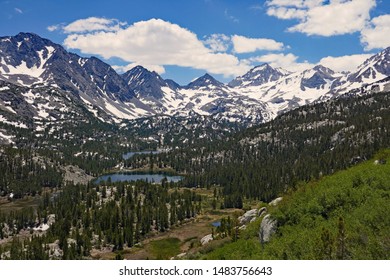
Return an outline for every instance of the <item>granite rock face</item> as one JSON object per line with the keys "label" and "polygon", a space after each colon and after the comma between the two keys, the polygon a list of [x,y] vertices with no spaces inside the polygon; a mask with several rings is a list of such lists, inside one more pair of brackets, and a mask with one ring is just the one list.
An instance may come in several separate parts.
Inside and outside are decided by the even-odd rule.
{"label": "granite rock face", "polygon": [[268,242],[269,242],[271,235],[275,233],[276,231],[277,225],[277,221],[272,218],[270,214],[267,214],[263,219],[260,226],[259,233],[259,238],[261,243]]}

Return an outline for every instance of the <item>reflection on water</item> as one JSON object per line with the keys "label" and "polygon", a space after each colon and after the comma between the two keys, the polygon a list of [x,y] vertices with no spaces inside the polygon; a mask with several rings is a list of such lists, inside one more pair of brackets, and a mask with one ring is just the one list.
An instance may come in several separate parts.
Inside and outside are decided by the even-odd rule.
{"label": "reflection on water", "polygon": [[99,183],[103,181],[107,181],[110,177],[111,182],[115,182],[132,181],[142,180],[150,182],[161,183],[161,182],[165,177],[170,182],[177,182],[179,181],[184,177],[180,176],[172,176],[162,173],[146,173],[142,174],[130,173],[116,173],[112,174],[102,175],[95,180],[96,183]]}

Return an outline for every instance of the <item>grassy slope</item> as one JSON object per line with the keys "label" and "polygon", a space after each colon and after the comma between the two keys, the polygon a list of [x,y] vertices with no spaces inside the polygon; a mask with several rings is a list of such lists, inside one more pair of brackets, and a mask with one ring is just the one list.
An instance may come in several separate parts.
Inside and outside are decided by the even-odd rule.
{"label": "grassy slope", "polygon": [[[347,170],[341,171],[329,176],[325,176],[319,180],[299,185],[297,189],[285,195],[283,201],[278,207],[269,211],[277,218],[279,225],[278,231],[271,241],[262,248],[257,236],[260,221],[251,224],[246,232],[243,232],[239,241],[226,245],[200,257],[207,259],[390,259],[390,150],[385,150],[380,153],[372,160],[360,164]],[[374,159],[386,159],[386,164],[375,164]],[[344,223],[344,236],[340,231],[340,217]],[[345,250],[341,253],[342,245]]]}

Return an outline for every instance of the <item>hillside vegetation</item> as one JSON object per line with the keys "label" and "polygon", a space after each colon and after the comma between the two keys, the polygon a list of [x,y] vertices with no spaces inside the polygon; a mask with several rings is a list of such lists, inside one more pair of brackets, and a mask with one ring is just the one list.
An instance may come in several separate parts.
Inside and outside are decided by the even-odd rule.
{"label": "hillside vegetation", "polygon": [[281,204],[277,207],[270,210],[271,214],[278,222],[277,232],[269,242],[262,245],[259,241],[258,232],[261,219],[254,223],[243,233],[238,241],[231,243],[199,257],[206,259],[390,259],[390,195],[390,149],[378,153],[373,160],[367,161],[349,169],[305,183],[298,184],[296,189],[285,195]]}

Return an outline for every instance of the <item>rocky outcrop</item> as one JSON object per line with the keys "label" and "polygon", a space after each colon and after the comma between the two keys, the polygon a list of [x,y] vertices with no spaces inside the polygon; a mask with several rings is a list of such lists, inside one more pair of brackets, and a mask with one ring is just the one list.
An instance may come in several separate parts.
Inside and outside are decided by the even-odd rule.
{"label": "rocky outcrop", "polygon": [[67,182],[72,182],[75,184],[86,184],[91,181],[94,177],[86,173],[85,171],[78,167],[76,166],[68,165],[62,168],[62,169],[64,172],[64,181]]}
{"label": "rocky outcrop", "polygon": [[238,220],[241,225],[244,224],[251,222],[252,220],[258,216],[258,209],[253,209],[246,212],[245,212],[243,216],[238,217]]}
{"label": "rocky outcrop", "polygon": [[283,199],[283,197],[279,197],[275,199],[268,204],[271,206],[277,206]]}
{"label": "rocky outcrop", "polygon": [[260,217],[266,214],[267,212],[267,208],[265,207],[263,207],[259,209],[258,213],[258,217]]}
{"label": "rocky outcrop", "polygon": [[272,218],[270,214],[267,214],[263,219],[260,226],[259,233],[259,238],[261,243],[268,242],[269,242],[270,238],[273,233],[275,233],[277,225],[277,221]]}
{"label": "rocky outcrop", "polygon": [[201,239],[201,244],[202,246],[207,244],[208,243],[213,240],[213,236],[214,235],[210,234],[205,236]]}

